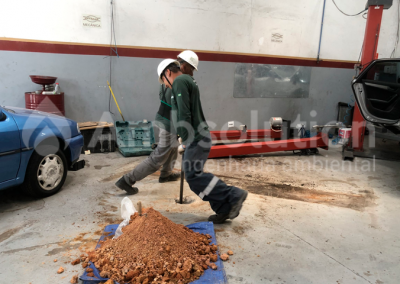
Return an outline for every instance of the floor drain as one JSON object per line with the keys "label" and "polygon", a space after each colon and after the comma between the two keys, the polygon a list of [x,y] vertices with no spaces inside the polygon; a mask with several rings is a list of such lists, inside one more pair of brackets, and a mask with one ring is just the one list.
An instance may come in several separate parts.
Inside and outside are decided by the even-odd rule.
{"label": "floor drain", "polygon": [[[194,202],[196,200],[193,198],[188,196],[184,196],[186,197],[183,197],[183,203],[181,204],[190,204]],[[179,201],[179,197],[177,198],[175,198],[175,202],[179,204],[180,203]]]}

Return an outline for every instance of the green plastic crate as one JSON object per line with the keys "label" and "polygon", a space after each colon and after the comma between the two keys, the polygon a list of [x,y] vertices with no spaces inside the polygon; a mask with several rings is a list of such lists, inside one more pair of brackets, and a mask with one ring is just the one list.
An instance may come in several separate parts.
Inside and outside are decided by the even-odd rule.
{"label": "green plastic crate", "polygon": [[135,122],[123,121],[116,121],[115,125],[116,127],[117,142],[118,148],[122,155],[126,157],[145,155],[149,155],[153,150],[151,146],[155,143],[154,132],[152,122],[145,120]]}

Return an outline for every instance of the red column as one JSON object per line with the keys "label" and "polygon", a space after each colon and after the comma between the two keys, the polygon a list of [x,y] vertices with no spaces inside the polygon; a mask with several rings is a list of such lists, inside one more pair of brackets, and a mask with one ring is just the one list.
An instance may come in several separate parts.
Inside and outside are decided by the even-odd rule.
{"label": "red column", "polygon": [[[383,10],[384,6],[369,6],[368,11],[366,27],[365,31],[361,62],[362,70],[373,60],[377,59],[377,52],[379,37],[381,23]],[[353,117],[352,128],[352,146],[355,151],[363,151],[363,146],[365,129],[366,123],[362,116],[362,115],[357,104],[355,104]]]}
{"label": "red column", "polygon": [[362,53],[361,63],[363,66],[362,70],[372,61],[376,59],[376,56],[379,38],[380,29],[382,17],[383,9],[384,6],[370,6],[368,10],[367,20],[366,25],[363,48]]}

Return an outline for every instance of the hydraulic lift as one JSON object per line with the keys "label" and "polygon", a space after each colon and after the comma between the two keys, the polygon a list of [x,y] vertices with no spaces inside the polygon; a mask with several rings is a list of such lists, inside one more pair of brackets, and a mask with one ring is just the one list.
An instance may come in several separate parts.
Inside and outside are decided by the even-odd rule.
{"label": "hydraulic lift", "polygon": [[225,157],[230,156],[247,155],[252,154],[272,152],[286,151],[290,151],[321,148],[327,150],[329,141],[328,137],[326,133],[319,132],[316,136],[309,138],[299,138],[295,139],[281,140],[261,142],[251,142],[240,144],[236,144],[220,145],[212,146],[210,151],[209,158]]}
{"label": "hydraulic lift", "polygon": [[[245,126],[240,130],[216,131],[211,131],[212,140],[262,139],[267,138],[275,139],[275,141],[255,142],[248,142],[235,144],[217,145],[211,147],[209,158],[213,158],[264,153],[270,152],[289,151],[321,148],[327,150],[329,143],[328,135],[322,132],[322,127],[338,127],[337,125],[313,126],[317,131],[317,135],[310,138],[303,138],[280,140],[282,132],[280,131],[279,118],[277,118],[278,123],[274,122],[273,118],[271,118],[271,129],[255,130],[247,130]],[[392,5],[392,0],[367,0],[366,9],[368,8],[368,13],[362,53],[361,64],[357,67],[362,71],[371,62],[378,57],[377,50],[383,9],[389,9]],[[366,123],[356,102],[354,109],[352,128],[352,135],[349,140],[349,143],[343,147],[343,158],[352,160],[357,153],[362,153],[365,133]]]}
{"label": "hydraulic lift", "polygon": [[[369,63],[378,58],[378,54],[377,51],[383,10],[388,9],[392,6],[392,0],[368,0],[366,7],[368,9],[367,20],[362,51],[361,63],[357,67],[360,72],[367,67]],[[343,146],[343,159],[353,160],[355,156],[361,156],[364,151],[363,147],[366,127],[366,123],[360,111],[359,106],[355,102],[352,126],[352,132],[348,144]]]}
{"label": "hydraulic lift", "polygon": [[309,138],[305,138],[287,139],[281,140],[282,134],[282,119],[280,118],[274,117],[270,119],[271,129],[253,130],[247,130],[247,126],[243,126],[241,130],[215,131],[211,131],[212,140],[231,140],[254,139],[267,139],[265,138],[275,139],[274,141],[254,142],[246,142],[234,144],[216,145],[211,147],[209,158],[214,158],[232,156],[236,156],[263,153],[285,151],[305,150],[308,149],[317,154],[317,148],[328,149],[329,139],[327,134],[322,132],[323,126],[316,126],[317,134],[316,136]]}

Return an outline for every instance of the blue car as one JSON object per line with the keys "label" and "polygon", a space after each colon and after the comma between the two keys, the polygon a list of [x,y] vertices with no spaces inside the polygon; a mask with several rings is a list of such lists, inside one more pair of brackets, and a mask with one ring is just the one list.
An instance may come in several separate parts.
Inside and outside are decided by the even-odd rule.
{"label": "blue car", "polygon": [[76,122],[72,120],[59,116],[37,111],[20,108],[0,106],[0,190],[11,187],[21,185],[24,191],[33,196],[40,197],[44,197],[52,195],[58,192],[64,184],[68,170],[78,170],[84,167],[84,161],[78,161],[83,145],[83,137]]}

